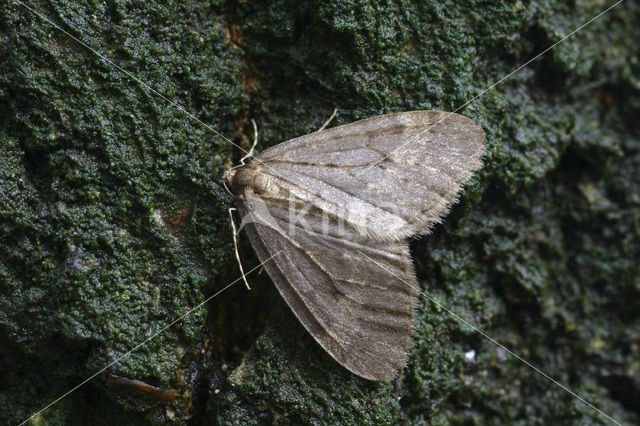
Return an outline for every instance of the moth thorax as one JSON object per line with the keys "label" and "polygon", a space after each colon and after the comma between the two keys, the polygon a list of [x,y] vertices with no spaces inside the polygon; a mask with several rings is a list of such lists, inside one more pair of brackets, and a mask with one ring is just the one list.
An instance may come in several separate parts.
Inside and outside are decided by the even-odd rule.
{"label": "moth thorax", "polygon": [[226,177],[231,186],[232,190],[235,194],[242,194],[244,189],[248,187],[252,189],[255,193],[261,194],[259,193],[274,192],[276,189],[276,185],[272,183],[271,175],[264,173],[262,166],[251,164],[229,171]]}

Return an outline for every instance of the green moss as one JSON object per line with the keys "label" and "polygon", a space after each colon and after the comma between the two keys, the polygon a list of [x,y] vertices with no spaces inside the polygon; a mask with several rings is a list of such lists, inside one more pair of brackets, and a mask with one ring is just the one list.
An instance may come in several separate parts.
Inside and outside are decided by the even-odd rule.
{"label": "green moss", "polygon": [[[229,240],[225,218],[228,199],[216,181],[229,148],[225,142],[71,39],[13,1],[1,6],[0,20],[2,31],[0,85],[1,215],[1,343],[10,350],[0,352],[5,388],[0,397],[0,419],[15,424],[116,359],[199,303],[228,252]],[[126,2],[80,5],[73,2],[38,2],[33,7],[96,50],[108,56],[171,100],[227,134],[235,117],[241,117],[246,97],[241,90],[239,53],[226,40],[222,20],[208,6],[182,5],[134,7]],[[190,315],[106,371],[149,381],[160,386],[184,388],[191,379],[182,366],[204,322],[202,316]],[[118,401],[114,414],[128,410],[153,413],[158,404],[147,400],[126,402],[127,395],[104,396],[104,373],[77,397],[64,400],[40,417],[47,422],[70,421],[76,412],[100,412]]]}
{"label": "green moss", "polygon": [[[640,286],[640,145],[636,122],[639,112],[638,5],[625,3],[486,93],[485,89],[604,9],[600,2],[285,2],[238,2],[141,6],[121,2],[86,5],[42,2],[38,10],[225,135],[237,135],[249,117],[258,121],[261,148],[317,129],[337,106],[339,114],[332,126],[386,112],[417,109],[455,110],[477,95],[481,98],[460,110],[485,128],[488,150],[484,167],[468,186],[461,202],[431,236],[411,242],[421,286],[435,299],[623,423],[639,423],[640,369],[637,339]],[[0,7],[0,236],[0,372],[6,379],[0,398],[0,419],[15,423],[57,397],[202,300],[216,276],[220,286],[237,278],[237,272],[223,267],[230,254],[225,195],[217,184],[231,146],[21,7],[11,2]],[[250,423],[285,422],[478,424],[597,423],[603,420],[597,413],[456,319],[426,297],[421,300],[413,350],[407,368],[394,383],[370,383],[349,374],[325,354],[297,323],[268,281],[255,275],[253,292],[236,291],[216,298],[207,311],[187,318],[109,370],[185,392],[179,402],[167,405],[113,391],[97,379],[41,416],[44,423],[82,422],[82,413],[109,410],[112,422],[185,422]],[[248,246],[241,248],[248,266],[256,263]]]}
{"label": "green moss", "polygon": [[393,388],[389,382],[370,382],[355,376],[341,368],[336,368],[335,362],[319,348],[288,310],[277,294],[273,293],[266,297],[274,313],[270,316],[267,327],[249,351],[244,352],[241,363],[234,369],[209,402],[207,417],[221,424],[262,424],[280,420],[288,423],[337,424],[357,424],[361,423],[390,424],[399,408],[392,396]]}

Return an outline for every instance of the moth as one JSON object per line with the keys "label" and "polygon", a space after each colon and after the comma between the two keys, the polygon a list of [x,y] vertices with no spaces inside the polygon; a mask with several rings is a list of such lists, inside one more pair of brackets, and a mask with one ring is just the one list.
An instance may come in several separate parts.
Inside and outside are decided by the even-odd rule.
{"label": "moth", "polygon": [[387,380],[393,378],[405,364],[411,344],[412,322],[419,292],[407,238],[428,234],[457,199],[464,184],[481,165],[484,151],[484,131],[470,119],[459,114],[437,111],[413,111],[378,116],[306,135],[283,142],[260,153],[250,161],[225,172],[224,179],[236,198],[244,229],[252,246],[281,295],[303,326],[336,361],[355,374],[369,380]]}

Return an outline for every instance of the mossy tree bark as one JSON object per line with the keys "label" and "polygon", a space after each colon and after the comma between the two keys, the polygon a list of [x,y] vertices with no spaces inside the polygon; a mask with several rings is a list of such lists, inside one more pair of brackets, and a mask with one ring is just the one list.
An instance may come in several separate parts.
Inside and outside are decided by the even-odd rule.
{"label": "mossy tree bark", "polygon": [[[43,423],[141,423],[230,422],[433,423],[596,423],[604,420],[599,414],[423,297],[416,322],[415,342],[408,366],[394,382],[371,383],[353,376],[328,357],[301,328],[263,274],[251,274],[255,289],[248,293],[238,284],[118,361],[120,357],[236,278],[226,211],[232,200],[219,185],[223,169],[241,153],[206,125],[245,148],[252,136],[248,119],[257,120],[262,148],[317,129],[337,106],[336,125],[387,112],[418,109],[455,110],[477,95],[483,95],[460,111],[482,125],[488,137],[485,167],[467,187],[461,202],[432,235],[411,243],[420,282],[425,292],[623,423],[640,423],[640,162],[640,27],[640,6],[626,1],[490,91],[482,91],[605,9],[597,1],[271,2],[166,2],[162,3],[35,1],[24,4],[10,0],[0,5],[0,377],[0,423],[22,421],[114,360],[116,364],[35,418]],[[104,385],[107,374],[131,377],[182,393],[178,401],[166,404]],[[258,264],[246,242],[241,249],[247,269]],[[126,75],[94,52],[98,52],[132,75]]]}

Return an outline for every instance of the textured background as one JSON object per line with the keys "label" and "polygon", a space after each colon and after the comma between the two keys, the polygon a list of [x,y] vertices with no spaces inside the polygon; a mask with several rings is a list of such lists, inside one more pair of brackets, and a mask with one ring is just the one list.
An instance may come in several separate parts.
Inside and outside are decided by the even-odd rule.
{"label": "textured background", "polygon": [[[239,151],[12,0],[0,4],[0,379],[0,424],[20,422],[237,277],[226,210],[232,200],[219,186],[224,167],[239,159]],[[640,6],[629,0],[461,111],[481,125],[487,134],[486,165],[467,187],[461,202],[431,236],[411,243],[421,285],[428,293],[623,423],[640,423],[640,109]],[[332,126],[387,112],[417,109],[454,109],[613,3],[600,1],[381,1],[165,2],[161,5],[127,1],[29,1],[36,10],[245,148],[252,136],[248,119],[257,120],[262,148],[317,129],[336,106],[340,111]],[[112,373],[180,391],[180,399],[168,405],[105,385],[105,372],[38,417],[45,424],[326,422],[357,423],[601,423],[602,417],[425,299],[421,300],[414,345],[408,366],[394,382],[371,383],[349,374],[319,348],[282,302],[265,274],[253,273],[251,293],[238,284],[109,369]],[[246,242],[240,247],[247,270],[258,263]],[[469,350],[477,352],[474,361],[464,358]]]}

